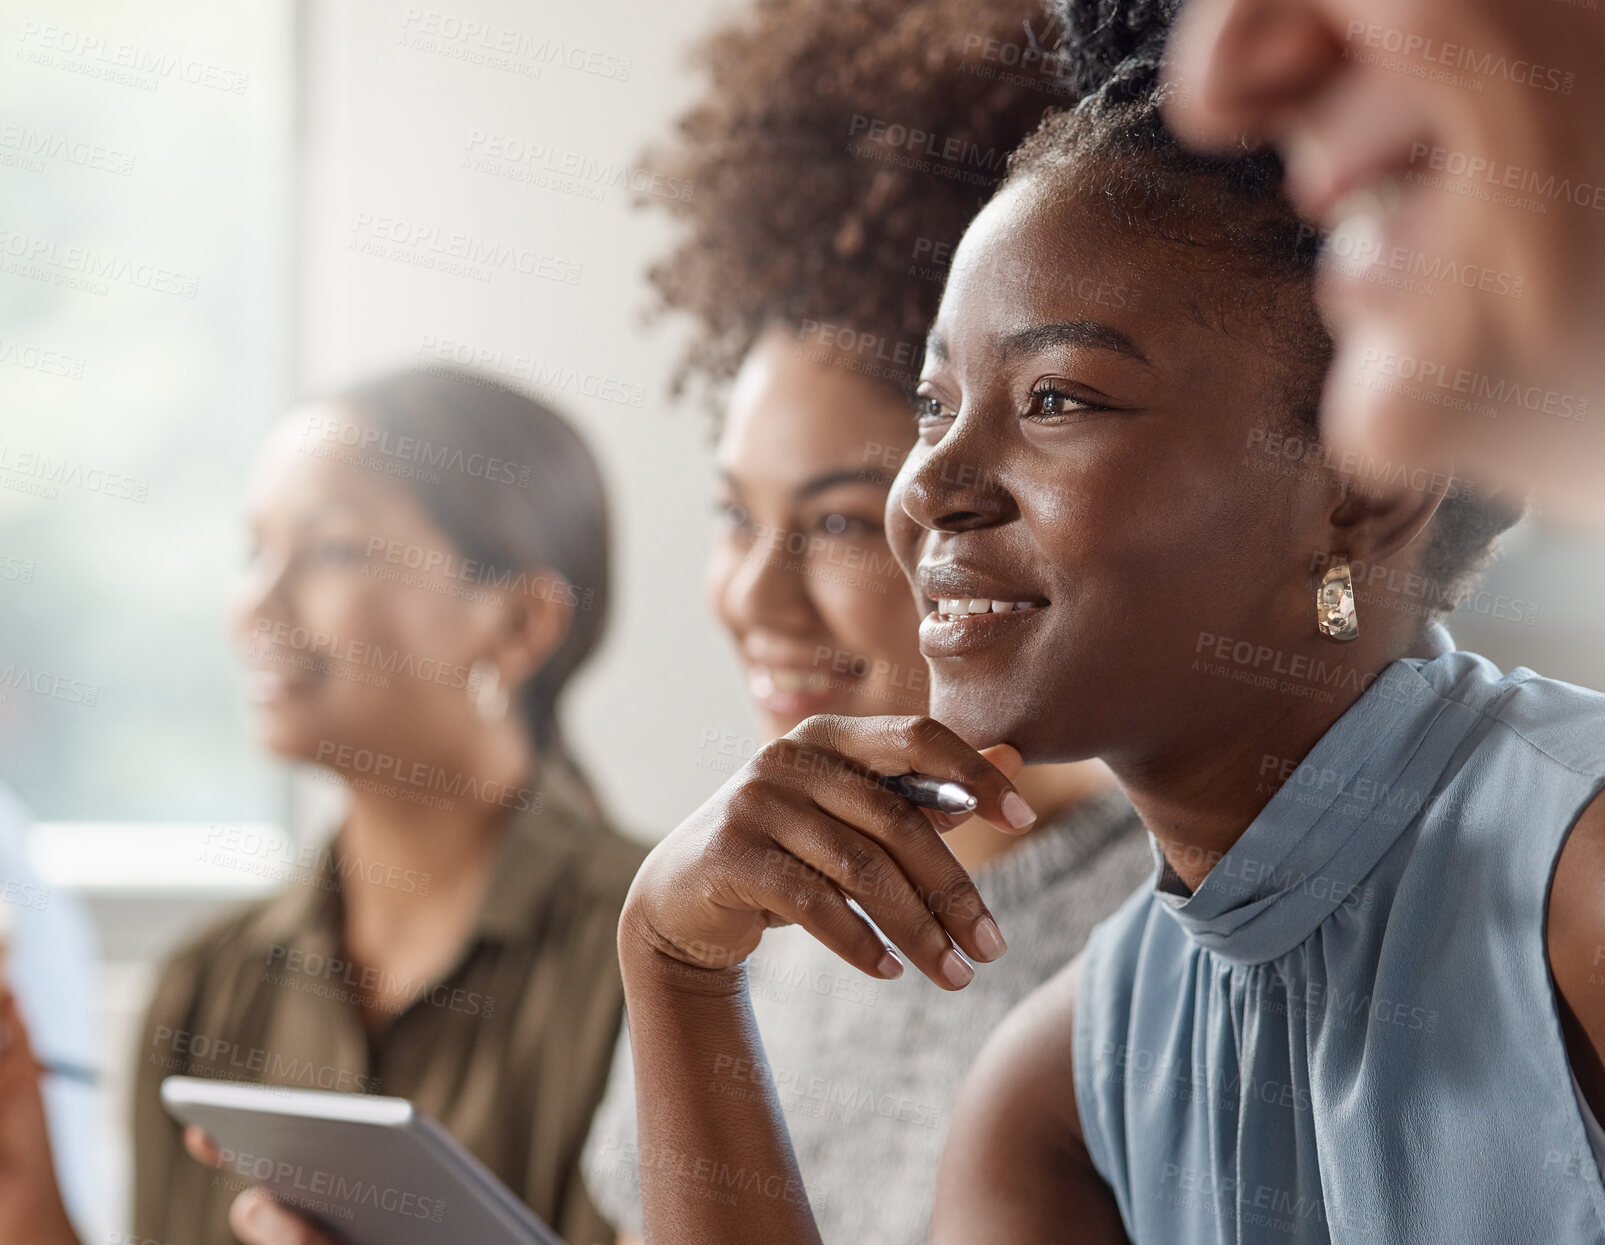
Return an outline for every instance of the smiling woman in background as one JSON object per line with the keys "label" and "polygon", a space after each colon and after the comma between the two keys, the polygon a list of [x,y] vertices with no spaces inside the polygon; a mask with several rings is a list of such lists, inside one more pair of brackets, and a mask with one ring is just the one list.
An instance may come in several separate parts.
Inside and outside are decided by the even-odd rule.
{"label": "smiling woman in background", "polygon": [[[696,185],[694,197],[672,206],[685,234],[652,276],[664,304],[698,324],[688,370],[725,398],[717,448],[719,522],[704,578],[710,610],[729,633],[767,740],[783,735],[811,715],[924,714],[929,672],[919,649],[919,616],[887,541],[883,516],[890,481],[916,439],[908,397],[951,250],[1013,149],[1063,95],[1059,80],[1030,59],[1026,23],[1046,24],[1033,1],[770,0],[704,45],[712,88],[681,123],[679,144],[658,159],[666,172]],[[950,830],[945,842],[1019,938],[1012,960],[955,1000],[919,977],[887,985],[859,978],[801,928],[771,929],[748,963],[757,1022],[827,1241],[907,1245],[923,1240],[940,1151],[956,1091],[987,1034],[1006,1011],[1079,951],[1091,927],[1153,872],[1152,854],[1133,812],[1100,763],[1028,770],[1019,785],[1043,817],[1027,839],[1003,834],[977,818]],[[596,1202],[625,1233],[641,1231],[636,1113],[628,1045],[624,1041],[587,1147],[587,1178]]]}
{"label": "smiling woman in background", "polygon": [[[196,1163],[157,1097],[161,1079],[176,1074],[407,1097],[436,1117],[536,1212],[577,1245],[612,1240],[579,1179],[579,1156],[621,1021],[615,930],[620,904],[643,851],[614,832],[564,748],[556,713],[564,689],[599,641],[609,594],[605,497],[595,463],[577,434],[554,413],[517,392],[465,373],[397,373],[291,413],[268,436],[249,495],[252,552],[234,611],[235,638],[252,674],[261,740],[279,757],[318,764],[348,795],[346,817],[329,846],[286,857],[221,837],[210,859],[292,880],[282,892],[200,933],[166,964],[137,1054],[135,1237],[171,1245],[229,1245],[231,1204],[246,1182]],[[243,1198],[232,1226],[243,1233],[264,1199]],[[31,1243],[71,1240],[64,1223],[44,1223]]]}

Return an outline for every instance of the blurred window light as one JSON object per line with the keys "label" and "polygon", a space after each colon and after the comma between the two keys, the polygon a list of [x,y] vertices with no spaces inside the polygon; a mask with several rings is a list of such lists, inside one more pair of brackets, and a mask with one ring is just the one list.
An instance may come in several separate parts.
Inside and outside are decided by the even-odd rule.
{"label": "blurred window light", "polygon": [[41,820],[169,823],[281,819],[284,780],[250,742],[245,695],[224,625],[227,593],[244,553],[240,490],[254,443],[286,398],[291,369],[296,6],[268,0],[215,4],[178,0],[158,6],[4,1],[0,10],[0,397],[0,771]]}

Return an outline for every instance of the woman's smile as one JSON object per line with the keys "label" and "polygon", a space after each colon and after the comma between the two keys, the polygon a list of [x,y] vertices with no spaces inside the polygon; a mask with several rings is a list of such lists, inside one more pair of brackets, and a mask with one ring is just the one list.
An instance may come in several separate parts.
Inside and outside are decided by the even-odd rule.
{"label": "woman's smile", "polygon": [[919,561],[913,576],[925,611],[920,628],[920,650],[928,659],[956,656],[1021,633],[1022,628],[1041,616],[1051,602],[1039,592],[982,570],[976,565],[957,562],[948,556]]}

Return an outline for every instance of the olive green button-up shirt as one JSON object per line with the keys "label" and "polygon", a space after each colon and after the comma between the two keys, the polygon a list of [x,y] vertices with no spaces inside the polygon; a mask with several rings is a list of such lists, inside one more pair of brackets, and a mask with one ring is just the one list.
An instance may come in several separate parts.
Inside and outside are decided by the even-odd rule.
{"label": "olive green button-up shirt", "polygon": [[[226,1211],[244,1183],[196,1163],[183,1149],[180,1128],[158,1101],[161,1079],[179,1075],[406,1097],[434,1117],[572,1245],[610,1245],[615,1236],[586,1194],[579,1161],[592,1114],[602,1095],[623,1009],[615,937],[622,901],[646,850],[611,830],[572,772],[550,764],[535,778],[533,806],[513,814],[475,925],[453,967],[437,980],[418,983],[409,1003],[375,1034],[366,1026],[356,999],[376,986],[374,975],[350,964],[341,953],[341,871],[377,867],[328,854],[318,869],[302,872],[287,890],[203,931],[167,963],[146,1018],[138,1060],[134,1119],[136,1236],[170,1245],[234,1245]],[[391,884],[421,889],[428,880],[397,873]]]}

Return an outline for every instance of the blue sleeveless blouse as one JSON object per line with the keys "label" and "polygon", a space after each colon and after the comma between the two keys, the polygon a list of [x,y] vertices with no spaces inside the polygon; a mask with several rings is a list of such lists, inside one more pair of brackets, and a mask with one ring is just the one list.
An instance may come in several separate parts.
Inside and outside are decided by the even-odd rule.
{"label": "blue sleeveless blouse", "polygon": [[[1136,1245],[1257,1245],[1264,1242],[1544,1245],[1605,1242],[1605,1191],[1565,1049],[1546,956],[1546,906],[1554,864],[1573,822],[1605,783],[1605,696],[1517,669],[1506,675],[1478,655],[1458,651],[1430,661],[1403,660],[1388,667],[1303,760],[1191,895],[1161,858],[1157,877],[1094,932],[1085,952],[1074,1024],[1074,1081],[1087,1147]],[[1279,759],[1267,758],[1270,782],[1282,777]]]}

